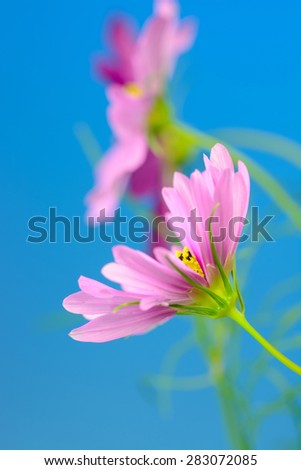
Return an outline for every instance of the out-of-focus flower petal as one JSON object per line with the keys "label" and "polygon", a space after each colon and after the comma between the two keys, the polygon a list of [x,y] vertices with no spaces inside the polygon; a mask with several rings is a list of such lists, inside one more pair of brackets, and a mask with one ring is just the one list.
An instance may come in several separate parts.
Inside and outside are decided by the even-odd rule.
{"label": "out-of-focus flower petal", "polygon": [[136,95],[126,90],[126,88],[113,85],[108,88],[107,94],[110,101],[110,105],[108,109],[108,120],[117,138],[122,141],[131,139],[137,134],[141,134],[146,140],[146,117],[151,106],[152,102],[151,97]]}
{"label": "out-of-focus flower petal", "polygon": [[178,17],[178,7],[177,2],[170,0],[162,0],[155,3],[155,15],[148,20],[138,38],[133,59],[134,74],[136,81],[151,93],[156,94],[163,93],[165,87],[166,81],[173,72],[177,60],[180,54],[187,50],[193,42],[195,34],[195,24],[190,20],[181,23]]}
{"label": "out-of-focus flower petal", "polygon": [[175,43],[175,47],[176,51],[180,54],[190,49],[194,42],[197,34],[197,25],[195,19],[189,18],[181,21],[176,37]]}
{"label": "out-of-focus flower petal", "polygon": [[125,73],[123,68],[121,69],[119,64],[115,64],[114,61],[101,56],[98,56],[93,60],[94,64],[93,69],[95,70],[97,77],[110,82],[122,85],[127,82],[128,78],[126,73]]}
{"label": "out-of-focus flower petal", "polygon": [[178,16],[179,7],[178,6],[178,2],[175,0],[155,0],[154,5],[154,11],[155,15],[156,15],[167,18],[174,18]]}
{"label": "out-of-focus flower petal", "polygon": [[147,154],[147,157],[143,164],[131,175],[130,184],[129,188],[132,194],[136,196],[154,193],[160,197],[160,191],[162,187],[162,159],[156,156],[155,156],[153,152],[149,150]]}
{"label": "out-of-focus flower petal", "polygon": [[132,56],[135,48],[136,38],[135,32],[131,22],[127,18],[121,17],[117,17],[109,23],[108,30],[108,40],[112,53],[112,57],[96,56],[93,61],[94,63],[94,69],[98,77],[109,82],[120,84],[122,85],[133,80]]}
{"label": "out-of-focus flower petal", "polygon": [[145,161],[147,153],[147,145],[143,137],[138,135],[131,140],[115,144],[104,156],[99,163],[95,171],[95,177],[96,181],[94,187],[86,197],[86,202],[88,207],[87,216],[95,218],[99,216],[99,212],[105,208],[106,216],[112,216],[116,208],[118,208],[119,202],[127,186],[130,175],[140,167]]}
{"label": "out-of-focus flower petal", "polygon": [[136,40],[136,33],[131,20],[125,17],[116,17],[111,23],[109,27],[109,37],[110,43],[116,54],[120,58],[124,60],[128,60],[132,53],[135,46]]}

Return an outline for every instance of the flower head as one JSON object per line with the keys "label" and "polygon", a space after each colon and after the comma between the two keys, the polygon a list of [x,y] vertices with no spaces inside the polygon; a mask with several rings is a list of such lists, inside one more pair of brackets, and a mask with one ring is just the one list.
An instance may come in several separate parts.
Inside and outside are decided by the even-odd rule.
{"label": "flower head", "polygon": [[[165,143],[171,133],[170,126],[173,118],[164,96],[167,81],[173,72],[177,58],[191,45],[194,37],[194,27],[191,21],[179,22],[177,4],[175,0],[156,0],[154,15],[146,23],[140,34],[136,37],[130,25],[123,19],[113,23],[110,35],[114,55],[112,59],[98,59],[96,66],[99,75],[109,81],[107,95],[109,100],[108,119],[115,137],[115,142],[98,164],[95,171],[95,185],[86,198],[89,217],[96,218],[104,207],[107,215],[112,215],[127,188],[132,195],[139,197],[145,195],[152,196],[156,214],[162,208],[160,188],[163,184],[163,176],[167,155]],[[137,184],[138,177],[143,182],[156,181],[156,184]],[[172,136],[177,133],[172,129]],[[172,156],[176,158],[175,151]]]}
{"label": "flower head", "polygon": [[[124,246],[113,247],[114,262],[103,267],[102,274],[109,280],[120,284],[122,291],[118,290],[91,279],[80,278],[79,283],[81,291],[64,299],[64,307],[71,312],[87,315],[90,321],[83,326],[72,331],[71,336],[75,339],[82,341],[102,342],[134,334],[144,333],[155,326],[165,322],[177,314],[201,314],[216,318],[227,315],[228,311],[233,309],[239,295],[236,286],[232,287],[229,278],[233,265],[237,244],[237,238],[233,242],[229,234],[229,226],[233,217],[245,217],[248,206],[250,186],[248,172],[243,163],[239,161],[238,172],[235,172],[231,157],[223,145],[217,144],[212,149],[210,159],[204,156],[205,168],[203,172],[196,170],[189,178],[179,173],[175,173],[173,187],[163,189],[163,196],[172,216],[181,217],[184,222],[185,236],[182,246],[169,250],[165,248],[155,248],[153,257]],[[199,223],[193,234],[189,225],[189,216],[193,210],[199,219]],[[239,238],[243,223],[238,219],[235,235]],[[212,240],[221,233],[221,229],[225,230],[224,236],[217,242]],[[213,213],[216,218],[213,223]]]}
{"label": "flower head", "polygon": [[163,91],[168,76],[172,74],[178,56],[189,48],[194,40],[195,32],[195,26],[191,20],[179,21],[178,5],[176,0],[154,0],[154,14],[146,23],[137,37],[133,24],[128,19],[120,17],[115,18],[109,26],[108,35],[109,45],[112,52],[110,57],[97,56],[95,60],[95,70],[98,77],[110,83],[130,87],[134,86],[133,91],[153,92],[157,94]]}

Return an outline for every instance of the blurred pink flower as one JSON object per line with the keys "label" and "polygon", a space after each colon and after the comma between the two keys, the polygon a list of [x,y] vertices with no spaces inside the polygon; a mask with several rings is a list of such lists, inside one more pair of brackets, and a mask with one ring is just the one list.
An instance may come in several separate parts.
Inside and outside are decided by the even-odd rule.
{"label": "blurred pink flower", "polygon": [[163,185],[164,159],[151,149],[149,143],[153,129],[160,128],[166,107],[162,100],[167,80],[172,73],[178,56],[190,46],[194,37],[194,25],[191,21],[179,22],[177,4],[174,0],[156,0],[154,16],[149,19],[137,39],[130,25],[124,20],[118,19],[112,26],[110,33],[111,43],[115,55],[110,59],[98,59],[95,66],[99,75],[110,82],[107,92],[109,102],[108,119],[116,140],[111,149],[109,149],[98,164],[95,171],[95,186],[85,199],[88,207],[87,215],[93,218],[98,217],[101,210],[105,208],[107,216],[111,216],[127,188],[133,196],[151,195],[154,200],[155,211],[162,207],[160,189]]}
{"label": "blurred pink flower", "polygon": [[167,75],[172,74],[174,66],[179,55],[185,51],[191,46],[195,36],[195,24],[191,20],[179,21],[178,5],[176,0],[154,0],[154,15],[147,21],[139,35],[137,37],[131,21],[123,17],[117,17],[110,23],[108,31],[108,41],[112,52],[111,57],[97,56],[94,61],[94,67],[98,77],[112,83],[123,85],[130,83],[135,83],[157,92],[164,87]]}
{"label": "blurred pink flower", "polygon": [[[233,308],[238,294],[232,289],[230,294],[223,275],[229,276],[237,246],[237,240],[233,241],[229,235],[229,222],[234,217],[245,217],[248,206],[250,187],[248,171],[241,161],[238,165],[238,173],[234,169],[232,159],[223,145],[217,144],[213,148],[209,159],[204,155],[205,169],[202,173],[196,169],[189,178],[179,173],[175,173],[173,187],[163,189],[163,196],[172,216],[180,216],[184,218],[185,237],[182,249],[174,248],[170,250],[162,247],[154,249],[154,258],[125,246],[119,246],[112,248],[115,261],[104,266],[102,273],[109,280],[120,284],[122,292],[94,280],[81,277],[79,283],[81,291],[66,298],[63,304],[68,311],[84,315],[91,319],[88,323],[70,333],[71,337],[80,341],[103,342],[134,334],[141,334],[181,313],[199,314],[218,317],[227,315],[228,308]],[[214,243],[218,255],[214,254],[209,232],[205,221],[212,216],[212,210],[218,206],[214,214],[218,218],[212,222],[212,234],[219,234],[222,228],[226,230],[226,235],[222,241]],[[197,226],[196,235],[203,238],[197,242],[192,234],[188,219],[193,210],[202,219]],[[235,236],[239,237],[243,224],[237,223]]]}
{"label": "blurred pink flower", "polygon": [[123,17],[117,18],[117,17],[109,24],[108,33],[108,38],[109,46],[112,52],[111,57],[103,57],[102,55],[98,55],[94,60],[94,67],[97,77],[109,82],[116,83],[121,85],[133,81],[133,73],[132,58],[135,48],[136,37],[135,36],[135,32],[130,21]]}

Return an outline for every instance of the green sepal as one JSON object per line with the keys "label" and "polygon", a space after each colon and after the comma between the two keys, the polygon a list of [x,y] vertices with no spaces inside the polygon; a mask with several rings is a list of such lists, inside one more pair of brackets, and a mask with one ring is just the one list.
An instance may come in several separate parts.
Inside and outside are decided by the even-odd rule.
{"label": "green sepal", "polygon": [[232,274],[233,280],[235,291],[236,289],[237,296],[240,306],[241,310],[240,311],[244,316],[245,310],[245,306],[243,298],[240,291],[237,279],[236,268],[236,261],[235,257],[233,261]]}
{"label": "green sepal", "polygon": [[[222,312],[222,311],[219,306],[216,310],[212,308],[194,305],[189,305],[189,306],[178,304],[170,304],[169,306],[178,310],[177,314],[183,315],[187,314],[188,315],[196,314],[201,315],[218,318],[219,316],[217,312]],[[225,315],[220,315],[223,316]]]}
{"label": "green sepal", "polygon": [[116,313],[123,308],[128,307],[126,306],[138,305],[141,303],[138,301],[132,301],[134,302],[130,302],[124,303],[114,308],[113,313]]}

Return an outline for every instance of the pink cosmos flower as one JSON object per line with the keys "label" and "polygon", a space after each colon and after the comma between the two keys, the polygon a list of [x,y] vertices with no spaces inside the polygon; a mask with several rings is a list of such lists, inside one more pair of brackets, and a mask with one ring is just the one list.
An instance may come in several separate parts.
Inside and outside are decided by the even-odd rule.
{"label": "pink cosmos flower", "polygon": [[154,15],[146,23],[138,38],[131,22],[124,17],[115,18],[109,26],[108,35],[108,40],[111,51],[111,57],[97,56],[94,61],[94,67],[98,77],[108,82],[123,85],[130,83],[136,83],[154,87],[155,83],[159,89],[164,88],[166,77],[172,73],[178,56],[189,48],[194,40],[195,32],[195,24],[190,20],[179,21],[178,5],[176,0],[154,0]]}
{"label": "pink cosmos flower", "polygon": [[177,4],[175,0],[156,0],[154,16],[149,19],[137,38],[130,25],[124,20],[117,20],[112,26],[110,35],[114,56],[110,59],[99,58],[96,62],[96,69],[99,75],[111,83],[107,91],[109,102],[108,119],[116,140],[100,161],[95,170],[95,186],[87,196],[86,201],[88,208],[87,215],[94,219],[99,216],[99,212],[105,208],[107,216],[112,216],[121,198],[127,189],[135,197],[151,195],[156,213],[162,207],[160,189],[163,184],[164,158],[154,153],[149,144],[151,134],[161,127],[162,109],[155,113],[154,109],[162,106],[166,82],[173,72],[176,61],[180,54],[189,48],[194,38],[194,27],[191,21],[179,22]]}
{"label": "pink cosmos flower", "polygon": [[[230,283],[229,278],[237,246],[237,239],[229,236],[229,223],[234,218],[245,217],[248,206],[250,187],[248,171],[243,163],[239,161],[237,173],[235,172],[232,160],[226,148],[219,144],[213,147],[209,159],[204,155],[205,170],[201,172],[196,169],[189,178],[180,173],[175,173],[173,186],[163,190],[163,195],[171,215],[184,218],[185,237],[182,248],[176,247],[170,250],[161,247],[154,250],[154,257],[124,246],[113,247],[114,262],[103,267],[102,274],[109,280],[120,284],[121,291],[94,280],[83,277],[79,279],[80,291],[66,298],[63,304],[68,311],[86,316],[90,321],[83,326],[74,330],[70,334],[75,340],[93,342],[103,342],[135,334],[141,334],[169,320],[176,314],[200,314],[215,317],[225,316],[229,310],[233,308],[239,295]],[[200,218],[196,228],[192,234],[188,218],[193,211]],[[227,231],[221,242],[213,242],[212,237],[220,233],[222,228]],[[236,238],[240,236],[243,224],[239,219],[235,229]],[[211,220],[209,228],[206,219]]]}

